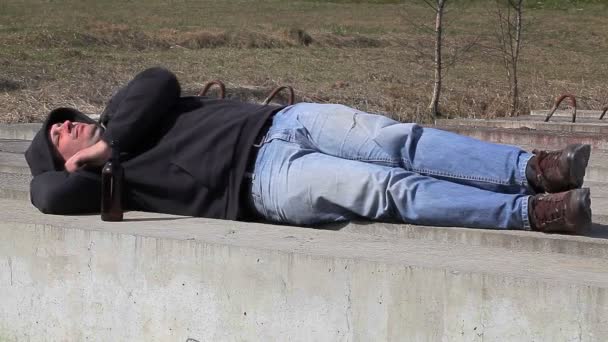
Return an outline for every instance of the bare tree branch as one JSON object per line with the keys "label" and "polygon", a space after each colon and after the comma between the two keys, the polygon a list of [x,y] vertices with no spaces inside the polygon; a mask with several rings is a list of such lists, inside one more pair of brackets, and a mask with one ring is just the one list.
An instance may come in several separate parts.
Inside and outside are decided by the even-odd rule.
{"label": "bare tree branch", "polygon": [[510,86],[511,108],[510,116],[514,116],[519,108],[519,93],[517,68],[521,46],[523,0],[496,0],[496,14],[498,26],[496,35],[501,53],[501,58],[504,65],[507,78]]}
{"label": "bare tree branch", "polygon": [[441,52],[442,44],[442,23],[444,6],[447,0],[436,0],[436,9],[435,31],[436,35],[435,40],[435,72],[433,93],[431,102],[429,107],[432,117],[435,118],[440,115],[439,108],[439,101],[442,83],[442,56]]}
{"label": "bare tree branch", "polygon": [[431,0],[421,0],[425,3],[430,7],[436,12],[438,11],[438,8],[433,4]]}

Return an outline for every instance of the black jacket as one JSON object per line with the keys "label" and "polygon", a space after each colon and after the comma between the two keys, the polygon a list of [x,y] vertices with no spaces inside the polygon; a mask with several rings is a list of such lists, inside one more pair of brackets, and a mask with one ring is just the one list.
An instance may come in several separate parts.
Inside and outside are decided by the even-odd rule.
{"label": "black jacket", "polygon": [[[269,117],[282,107],[200,97],[180,97],[180,86],[174,74],[163,68],[153,68],[140,73],[126,86],[113,96],[100,119],[100,123],[107,126],[101,138],[108,143],[119,140],[122,164],[125,171],[125,188],[124,199],[127,209],[235,220],[240,217],[240,190],[249,154],[254,140]],[[80,170],[71,174],[63,170],[62,163],[54,159],[48,138],[48,127],[55,122],[67,119],[87,122],[87,117],[72,109],[61,108],[52,112],[26,153],[26,158],[34,177],[31,183],[31,201],[41,212],[55,214],[69,214],[98,212],[100,208],[101,187],[100,182],[100,169]]]}

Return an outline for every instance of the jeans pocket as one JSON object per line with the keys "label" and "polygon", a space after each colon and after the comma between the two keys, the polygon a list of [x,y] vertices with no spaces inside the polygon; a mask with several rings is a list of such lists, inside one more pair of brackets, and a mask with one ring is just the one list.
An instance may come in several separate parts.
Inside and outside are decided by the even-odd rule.
{"label": "jeans pocket", "polygon": [[266,218],[268,213],[264,204],[262,182],[264,176],[265,162],[266,164],[265,157],[267,148],[270,142],[266,141],[259,149],[254,168],[253,173],[253,177],[249,191],[250,199],[249,199],[252,206],[260,215]]}

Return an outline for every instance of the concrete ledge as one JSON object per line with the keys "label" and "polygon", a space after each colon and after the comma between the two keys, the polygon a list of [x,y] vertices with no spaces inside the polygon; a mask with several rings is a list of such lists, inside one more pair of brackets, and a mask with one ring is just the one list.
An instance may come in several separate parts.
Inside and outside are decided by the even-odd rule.
{"label": "concrete ledge", "polygon": [[355,233],[397,239],[412,239],[433,241],[437,242],[463,244],[472,246],[495,247],[502,248],[512,251],[523,251],[532,252],[555,253],[608,259],[608,216],[594,216],[594,228],[584,236],[574,236],[555,234],[542,234],[531,232],[508,230],[476,229],[453,227],[442,227],[420,226],[404,224],[392,224],[372,222],[351,222],[342,226],[340,233]]}
{"label": "concrete ledge", "polygon": [[541,131],[521,128],[517,129],[482,127],[476,127],[453,125],[439,125],[430,127],[441,129],[483,140],[505,144],[518,145],[536,146],[536,148],[543,148],[552,149],[574,143],[582,143],[589,144],[595,149],[608,150],[608,141],[603,134],[575,132],[561,132]]}
{"label": "concrete ledge", "polygon": [[[608,215],[594,215],[593,220],[594,224],[591,230],[584,236],[575,236],[556,234],[547,234],[510,230],[476,229],[449,227],[420,226],[405,224],[397,224],[363,221],[326,225],[313,228],[298,228],[305,229],[336,231],[347,234],[353,233],[393,239],[416,239],[450,243],[467,244],[473,246],[498,247],[513,250],[533,252],[545,252],[604,258],[608,259]],[[92,222],[98,221],[98,216],[66,216],[42,215],[30,203],[6,199],[0,199],[0,204],[5,210],[0,217],[5,221],[10,222],[45,224],[48,220],[74,221],[86,227]],[[147,213],[153,217],[162,217],[160,221],[180,221],[188,218],[161,214]],[[225,223],[230,221],[213,221]]]}
{"label": "concrete ledge", "polygon": [[0,340],[184,340],[191,338],[200,341],[254,339],[265,340],[400,340],[405,338],[429,340],[483,340],[498,341],[584,339],[602,341],[608,339],[608,259],[553,253],[542,253],[417,240],[281,226],[188,218],[146,213],[129,213],[125,222],[112,224],[99,221],[97,216],[62,217],[37,214],[27,207],[15,204],[14,211],[0,223],[0,330]]}
{"label": "concrete ledge", "polygon": [[[28,140],[32,140],[35,135],[41,127],[42,123],[19,123],[17,124],[0,124],[0,139],[13,139]],[[99,120],[100,115],[96,114],[88,115],[88,116],[95,121]]]}
{"label": "concrete ledge", "polygon": [[30,140],[10,139],[0,139],[0,152],[13,153],[24,154],[31,142]]}
{"label": "concrete ledge", "polygon": [[[601,110],[577,110],[577,118],[581,118],[598,119],[602,112]],[[553,116],[556,117],[572,117],[572,110],[556,110]],[[546,116],[551,110],[531,110],[530,115],[537,116]],[[606,121],[608,118],[604,118]]]}
{"label": "concrete ledge", "polygon": [[31,177],[29,174],[6,173],[0,172],[0,199],[7,199],[22,200],[29,201],[29,185]]}
{"label": "concrete ledge", "polygon": [[30,174],[30,170],[28,165],[23,154],[0,152],[0,173],[9,173],[26,174]]}
{"label": "concrete ledge", "polygon": [[437,125],[455,125],[473,127],[509,128],[525,128],[539,130],[565,132],[577,132],[603,134],[608,133],[608,121],[599,121],[596,123],[584,123],[548,122],[525,120],[509,120],[455,119],[439,119],[435,121]]}
{"label": "concrete ledge", "polygon": [[0,124],[0,139],[13,139],[28,140],[32,140],[35,135],[41,127],[41,123],[24,123],[22,124]]}

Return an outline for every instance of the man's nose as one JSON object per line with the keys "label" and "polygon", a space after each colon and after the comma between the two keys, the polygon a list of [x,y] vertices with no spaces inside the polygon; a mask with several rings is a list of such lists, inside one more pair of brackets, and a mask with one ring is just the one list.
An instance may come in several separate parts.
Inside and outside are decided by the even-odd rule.
{"label": "man's nose", "polygon": [[61,126],[61,129],[65,130],[69,132],[72,126],[72,125],[71,121],[67,120],[66,121],[65,120]]}

